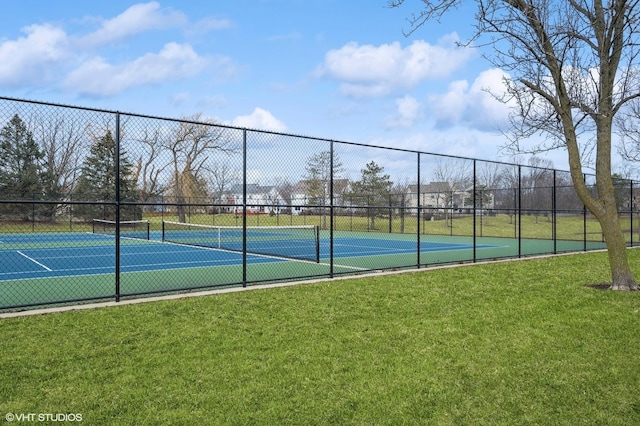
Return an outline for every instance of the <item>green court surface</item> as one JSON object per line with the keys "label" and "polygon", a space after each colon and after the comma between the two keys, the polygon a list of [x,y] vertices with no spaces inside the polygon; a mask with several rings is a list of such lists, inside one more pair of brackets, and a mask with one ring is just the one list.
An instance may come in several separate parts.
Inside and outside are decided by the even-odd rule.
{"label": "green court surface", "polygon": [[123,297],[170,292],[179,292],[228,286],[255,285],[266,282],[291,281],[380,270],[409,268],[554,253],[583,251],[604,248],[603,242],[557,241],[529,239],[483,238],[421,235],[419,243],[416,235],[363,232],[336,231],[332,238],[327,230],[320,234],[319,262],[310,254],[304,254],[317,249],[304,241],[289,241],[289,246],[274,248],[274,255],[267,254],[271,248],[260,248],[261,254],[247,253],[245,257],[241,251],[163,242],[160,234],[152,233],[149,240],[122,237],[120,248],[120,281],[116,283],[115,238],[87,233],[58,233],[0,234],[0,310],[73,301],[113,300],[116,296]]}

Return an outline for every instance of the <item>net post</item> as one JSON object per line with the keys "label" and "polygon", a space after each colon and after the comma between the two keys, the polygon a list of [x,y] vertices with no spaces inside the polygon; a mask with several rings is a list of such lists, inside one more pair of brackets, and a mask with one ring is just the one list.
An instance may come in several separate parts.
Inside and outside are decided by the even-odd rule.
{"label": "net post", "polygon": [[316,263],[320,263],[320,229],[319,225],[316,225],[314,231],[315,229],[315,238],[316,258]]}

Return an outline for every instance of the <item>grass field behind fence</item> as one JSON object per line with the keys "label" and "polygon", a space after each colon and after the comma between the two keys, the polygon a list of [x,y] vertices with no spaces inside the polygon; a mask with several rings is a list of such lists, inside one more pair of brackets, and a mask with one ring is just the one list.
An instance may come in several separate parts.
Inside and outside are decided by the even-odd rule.
{"label": "grass field behind fence", "polygon": [[[474,230],[477,236],[516,238],[521,234],[523,238],[553,239],[553,224],[551,216],[539,215],[522,215],[519,223],[516,216],[501,214],[490,216],[453,215],[453,218],[430,220],[409,215],[402,218],[396,212],[389,221],[389,215],[377,217],[374,222],[375,229],[371,229],[369,218],[355,215],[339,215],[334,218],[335,230],[366,232],[372,231],[411,234],[417,234],[419,221],[421,234],[430,235],[442,235],[473,236]],[[582,240],[586,237],[587,241],[602,241],[601,227],[593,216],[587,214],[586,225],[583,215],[557,215],[556,220],[556,238],[567,240]],[[8,222],[0,223],[0,233],[27,232],[91,232],[91,224],[67,220],[61,216],[54,222]],[[330,221],[328,216],[312,215],[261,214],[247,216],[247,226],[319,225],[323,229],[328,229]],[[231,214],[212,214],[195,213],[187,215],[186,221],[190,223],[220,226],[242,226],[242,216]],[[627,242],[640,242],[640,217],[621,216],[620,221]],[[146,213],[142,218],[150,221],[152,230],[160,231],[162,220],[178,221],[176,214]]]}
{"label": "grass field behind fence", "polygon": [[[375,218],[375,229],[371,229],[369,217],[350,215],[335,216],[334,221],[334,229],[341,231],[372,232],[387,232],[409,234],[418,234],[418,221],[421,235],[466,236],[473,236],[475,226],[475,236],[483,237],[541,239],[550,240],[554,238],[552,217],[543,215],[521,215],[519,222],[517,217],[504,214],[476,216],[468,215],[458,215],[445,219],[427,220],[408,215],[403,218],[394,213],[390,221],[388,216]],[[604,242],[600,224],[593,216],[573,215],[558,215],[555,219],[555,238],[559,240]],[[330,221],[328,216],[308,215],[264,215],[247,215],[247,226],[318,225],[323,229],[328,229]],[[188,222],[208,225],[227,226],[242,226],[242,217],[228,214],[211,215],[201,214],[188,215]],[[627,242],[640,243],[640,217],[620,216],[620,225]],[[148,216],[153,227],[159,227],[163,216]],[[175,216],[165,215],[170,221]]]}
{"label": "grass field behind fence", "polygon": [[[430,235],[445,235],[472,236],[475,222],[476,235],[511,238],[517,238],[519,230],[524,238],[533,238],[552,239],[552,221],[549,216],[537,215],[523,215],[519,224],[516,217],[503,214],[488,216],[455,215],[448,219],[426,220],[409,215],[401,218],[395,213],[390,222],[388,215],[375,218],[375,229],[370,229],[370,218],[353,215],[339,215],[334,218],[335,230],[368,232],[369,231],[416,234],[420,223],[420,233]],[[599,223],[591,216],[587,216],[586,228],[583,215],[568,215],[556,217],[557,239],[582,240],[586,230],[587,240],[603,240]],[[329,218],[316,215],[247,215],[247,226],[317,225],[326,230],[329,226]],[[187,217],[188,222],[208,225],[229,226],[242,226],[242,217],[228,214],[211,215],[201,214],[194,214]],[[629,217],[621,217],[621,226],[628,236],[631,225]],[[640,219],[634,217],[635,241],[639,240],[638,234]],[[161,222],[162,216],[155,215],[148,217],[152,224]],[[165,215],[170,220],[175,220],[175,216]]]}
{"label": "grass field behind fence", "polygon": [[[640,374],[637,351],[640,346],[640,293],[624,293],[596,290],[587,285],[610,279],[605,253],[589,253],[552,258],[450,268],[176,300],[1,320],[0,413],[81,413],[84,424],[152,425],[173,424],[319,424],[396,425],[400,424],[557,425],[596,424],[621,425],[640,424]],[[628,252],[636,275],[640,274],[640,251]]]}

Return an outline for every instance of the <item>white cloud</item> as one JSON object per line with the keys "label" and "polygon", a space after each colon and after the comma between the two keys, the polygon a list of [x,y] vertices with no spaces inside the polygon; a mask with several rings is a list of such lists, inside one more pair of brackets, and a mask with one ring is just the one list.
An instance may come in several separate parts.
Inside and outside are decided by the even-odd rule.
{"label": "white cloud", "polygon": [[443,95],[436,95],[431,97],[429,104],[433,111],[434,116],[440,121],[449,122],[456,122],[461,120],[469,104],[469,99],[467,95],[469,85],[467,81],[462,80],[451,82],[448,88],[448,92]]}
{"label": "white cloud", "polygon": [[28,35],[14,40],[3,41],[0,45],[0,85],[12,86],[32,81],[46,82],[53,70],[50,69],[70,56],[66,32],[54,26],[45,24],[46,25],[32,25],[21,29]]}
{"label": "white cloud", "polygon": [[157,2],[136,4],[130,7],[122,13],[114,18],[104,21],[100,29],[81,39],[81,43],[85,43],[91,45],[100,45],[125,38],[129,36],[151,30],[186,25],[187,19],[182,13],[165,9],[161,9]]}
{"label": "white cloud", "polygon": [[189,25],[187,29],[187,33],[194,35],[202,35],[207,33],[213,30],[220,30],[230,28],[234,26],[232,21],[225,19],[220,19],[208,17]]}
{"label": "white cloud", "polygon": [[180,92],[174,94],[171,99],[173,105],[175,106],[179,106],[183,104],[184,103],[189,101],[190,97],[189,93],[185,92]]}
{"label": "white cloud", "polygon": [[[414,150],[442,155],[500,161],[502,159],[491,156],[505,141],[491,133],[460,127],[446,129],[440,130],[435,129],[424,132],[412,133],[403,137],[395,137],[389,140],[376,141],[377,145],[390,146],[400,149]],[[425,156],[421,161],[428,162],[435,157]],[[428,173],[428,166],[422,171]]]}
{"label": "white cloud", "polygon": [[402,98],[397,99],[396,102],[397,110],[394,116],[387,118],[385,125],[388,128],[409,128],[421,115],[421,105],[414,97],[407,95]]}
{"label": "white cloud", "polygon": [[352,42],[339,49],[329,51],[325,56],[324,62],[318,71],[318,75],[333,78],[341,83],[340,91],[347,96],[360,97],[381,96],[412,88],[424,81],[444,78],[464,65],[474,54],[472,49],[460,47],[454,43],[456,36],[447,36],[437,45],[432,45],[424,41],[414,41],[411,45],[404,48],[397,42],[378,46],[362,45]]}
{"label": "white cloud", "polygon": [[76,93],[103,96],[110,96],[140,85],[159,83],[175,79],[191,77],[206,70],[211,79],[227,80],[236,73],[236,68],[228,57],[200,56],[190,45],[176,42],[166,42],[159,52],[150,51],[129,62],[115,63],[96,49],[102,48],[115,41],[155,29],[178,28],[190,29],[195,25],[202,30],[225,28],[231,25],[229,21],[204,17],[192,26],[183,13],[161,7],[157,1],[133,5],[114,18],[102,21],[98,29],[87,35],[67,34],[61,27],[51,24],[30,25],[22,29],[25,36],[10,40],[0,40],[0,87],[12,87],[27,86],[63,89]]}
{"label": "white cloud", "polygon": [[268,111],[258,107],[250,115],[240,116],[236,117],[232,122],[233,126],[248,128],[281,132],[286,131],[287,129],[286,125],[277,119]]}
{"label": "white cloud", "polygon": [[463,124],[482,130],[493,130],[507,119],[510,106],[495,98],[504,95],[506,88],[503,80],[510,77],[503,70],[493,68],[482,72],[471,85],[465,80],[455,81],[450,84],[445,94],[431,96],[428,103],[431,116],[437,121],[439,125],[444,127]]}
{"label": "white cloud", "polygon": [[208,65],[208,60],[198,55],[188,44],[167,43],[159,53],[150,53],[140,57],[131,62],[120,65],[113,65],[100,57],[93,58],[71,72],[64,82],[64,86],[84,94],[104,96],[114,95],[135,86],[158,83],[168,80],[191,76],[199,72]]}

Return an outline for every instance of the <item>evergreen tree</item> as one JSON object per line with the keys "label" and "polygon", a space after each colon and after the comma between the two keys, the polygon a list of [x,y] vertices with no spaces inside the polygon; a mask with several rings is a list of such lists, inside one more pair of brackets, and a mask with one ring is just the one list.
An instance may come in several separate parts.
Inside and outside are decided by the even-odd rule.
{"label": "evergreen tree", "polygon": [[[90,148],[90,154],[85,160],[81,169],[81,174],[76,188],[74,192],[74,199],[86,201],[116,202],[116,143],[112,136],[111,131],[107,131],[104,137],[96,140]],[[124,152],[120,152],[120,195],[121,201],[137,201],[137,193],[132,175],[133,168],[132,164],[127,158]],[[95,218],[111,220],[115,220],[115,206],[105,205],[79,205],[74,210],[76,214],[88,220]],[[125,206],[121,208],[120,220],[126,220],[140,218],[140,206]]]}
{"label": "evergreen tree", "polygon": [[360,180],[353,183],[352,188],[353,193],[366,198],[367,212],[369,219],[369,229],[375,229],[375,221],[376,215],[383,213],[385,209],[381,206],[389,207],[389,197],[391,189],[393,185],[388,174],[383,174],[384,168],[376,164],[373,160],[366,165],[366,168],[361,170],[362,175]]}
{"label": "evergreen tree", "polygon": [[[44,156],[27,127],[20,117],[16,114],[0,131],[0,193],[3,199],[16,200],[28,200],[41,199],[43,194],[43,175],[42,162]],[[39,213],[32,208],[25,208],[25,204],[2,204],[0,208],[0,212],[8,218],[29,220],[29,215],[34,212]]]}

